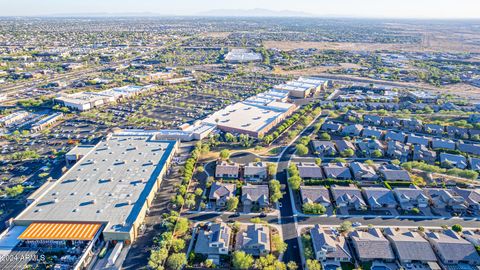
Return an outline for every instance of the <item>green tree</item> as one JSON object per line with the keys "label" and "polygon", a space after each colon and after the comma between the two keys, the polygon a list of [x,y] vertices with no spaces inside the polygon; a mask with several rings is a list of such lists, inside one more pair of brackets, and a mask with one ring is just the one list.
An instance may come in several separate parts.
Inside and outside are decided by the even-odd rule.
{"label": "green tree", "polygon": [[174,238],[172,242],[172,246],[171,246],[174,252],[178,252],[177,253],[183,250],[184,249],[186,244],[184,239],[178,238]]}
{"label": "green tree", "polygon": [[300,177],[301,176],[294,175],[296,176],[293,176],[288,179],[288,183],[291,189],[292,188],[294,190],[299,190],[302,180]]}
{"label": "green tree", "polygon": [[343,151],[339,154],[343,157],[352,157],[355,153],[353,149],[347,149]]}
{"label": "green tree", "polygon": [[15,186],[6,188],[5,191],[5,192],[8,197],[16,197],[24,192],[24,187],[21,185],[17,185]]}
{"label": "green tree", "polygon": [[237,207],[238,207],[239,199],[236,197],[232,197],[228,199],[226,203],[226,207],[227,211],[236,211]]}
{"label": "green tree", "polygon": [[234,269],[238,269],[245,270],[250,268],[253,266],[254,260],[252,256],[242,251],[234,251],[232,255],[232,265]]}
{"label": "green tree", "polygon": [[157,270],[164,270],[163,263],[168,256],[168,251],[166,248],[162,248],[157,250],[152,250],[149,259],[148,264],[150,268]]}
{"label": "green tree", "polygon": [[203,192],[204,191],[200,188],[196,188],[194,193],[195,193],[196,196],[202,196]]}
{"label": "green tree", "polygon": [[382,152],[378,149],[374,150],[372,153],[372,157],[377,158],[379,158],[383,156]]}
{"label": "green tree", "polygon": [[310,259],[306,261],[306,265],[309,270],[321,270],[322,268],[321,269],[321,264],[316,260],[315,260]]}
{"label": "green tree", "polygon": [[224,149],[220,151],[220,157],[222,160],[226,160],[228,159],[230,155],[230,151],[228,149]]}
{"label": "green tree", "polygon": [[186,264],[187,260],[186,259],[186,255],[183,253],[174,253],[168,257],[166,263],[167,268],[171,270],[178,270],[182,269],[184,264]]}
{"label": "green tree", "polygon": [[270,177],[274,177],[276,173],[277,169],[277,165],[274,163],[268,163],[267,166],[268,173]]}
{"label": "green tree", "polygon": [[255,260],[255,267],[260,270],[268,270],[272,269],[279,270],[286,270],[286,264],[278,260],[277,259],[274,255],[270,254],[266,255]]}
{"label": "green tree", "polygon": [[283,195],[281,191],[281,186],[279,181],[274,179],[269,182],[270,196],[270,201],[275,203],[276,202],[283,197]]}
{"label": "green tree", "polygon": [[190,224],[189,220],[187,218],[179,217],[177,220],[176,226],[175,228],[175,232],[177,236],[181,236],[185,234],[188,231]]}
{"label": "green tree", "polygon": [[271,242],[274,248],[278,253],[282,253],[286,251],[287,247],[287,245],[282,239],[280,236],[281,235],[276,234],[271,237]]}
{"label": "green tree", "polygon": [[456,233],[462,232],[463,228],[460,224],[454,224],[451,229],[456,232],[458,232]]}
{"label": "green tree", "polygon": [[341,223],[339,227],[339,231],[343,233],[346,233],[352,230],[352,223],[349,221],[345,221]]}
{"label": "green tree", "polygon": [[303,211],[305,214],[309,214],[322,215],[326,213],[326,208],[322,204],[316,203],[304,203],[302,207]]}
{"label": "green tree", "polygon": [[289,261],[287,264],[287,266],[288,270],[297,270],[298,268],[298,264],[297,266],[296,262],[292,261]]}
{"label": "green tree", "polygon": [[322,159],[320,158],[315,158],[315,163],[318,167],[319,166],[322,164]]}
{"label": "green tree", "polygon": [[328,133],[324,132],[320,134],[319,137],[320,140],[328,141],[331,140],[331,137]]}
{"label": "green tree", "polygon": [[297,153],[301,156],[304,156],[308,154],[309,150],[307,149],[309,148],[302,144],[298,144],[296,145],[296,149]]}

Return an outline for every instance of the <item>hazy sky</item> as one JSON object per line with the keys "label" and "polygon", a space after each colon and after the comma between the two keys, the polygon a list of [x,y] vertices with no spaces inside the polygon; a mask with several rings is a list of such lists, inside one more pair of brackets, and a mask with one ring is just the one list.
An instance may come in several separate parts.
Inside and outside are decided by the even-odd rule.
{"label": "hazy sky", "polygon": [[0,0],[0,16],[43,15],[66,13],[126,13],[149,12],[167,15],[193,15],[197,13],[214,9],[251,9],[258,8],[276,10],[288,10],[308,12],[316,15],[366,17],[443,18],[480,18],[480,0]]}

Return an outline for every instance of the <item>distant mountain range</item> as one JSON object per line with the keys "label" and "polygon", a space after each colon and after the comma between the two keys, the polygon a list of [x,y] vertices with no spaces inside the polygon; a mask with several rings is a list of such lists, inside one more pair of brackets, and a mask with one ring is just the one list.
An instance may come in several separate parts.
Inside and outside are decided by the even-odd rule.
{"label": "distant mountain range", "polygon": [[118,13],[105,13],[101,12],[97,13],[61,13],[46,15],[52,17],[147,17],[170,16],[189,16],[212,17],[315,17],[316,15],[298,11],[293,11],[287,10],[277,11],[265,9],[217,9],[208,11],[185,15],[177,14],[164,14],[152,12],[140,12],[136,13],[134,12],[130,13],[126,12]]}
{"label": "distant mountain range", "polygon": [[314,17],[317,15],[304,12],[287,10],[277,11],[265,9],[215,9],[217,10],[212,10],[204,12],[197,13],[196,16],[231,17]]}

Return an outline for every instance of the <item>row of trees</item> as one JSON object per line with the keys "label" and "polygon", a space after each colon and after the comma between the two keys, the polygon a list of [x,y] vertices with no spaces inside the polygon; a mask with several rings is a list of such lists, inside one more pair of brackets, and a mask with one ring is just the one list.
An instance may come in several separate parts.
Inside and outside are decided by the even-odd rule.
{"label": "row of trees", "polygon": [[242,251],[235,251],[232,255],[232,267],[235,269],[245,270],[249,269],[264,270],[268,270],[272,269],[279,270],[294,270],[299,269],[295,262],[291,261],[286,264],[277,259],[274,255],[270,254],[259,258],[255,260],[252,256]]}

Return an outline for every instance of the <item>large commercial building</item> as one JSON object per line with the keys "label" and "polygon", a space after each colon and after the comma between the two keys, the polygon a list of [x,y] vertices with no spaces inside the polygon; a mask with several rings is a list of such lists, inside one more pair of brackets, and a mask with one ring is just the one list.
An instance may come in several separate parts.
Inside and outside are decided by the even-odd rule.
{"label": "large commercial building", "polygon": [[98,92],[83,92],[67,95],[61,95],[55,98],[55,102],[67,107],[77,110],[81,111],[85,111],[125,98],[129,98],[150,90],[154,85],[148,85],[146,86],[127,86],[109,89],[104,91]]}
{"label": "large commercial building", "polygon": [[59,112],[55,113],[54,113],[43,118],[33,124],[32,125],[30,129],[34,132],[40,131],[49,126],[54,124],[60,120],[64,117],[64,114]]}
{"label": "large commercial building", "polygon": [[328,85],[328,80],[318,78],[310,77],[301,77],[296,80],[287,82],[286,83],[274,86],[273,89],[278,90],[288,91],[291,97],[301,98],[305,98],[321,90],[326,88]]}
{"label": "large commercial building", "polygon": [[255,137],[262,136],[279,123],[294,112],[296,108],[294,104],[282,102],[277,100],[283,100],[284,96],[278,91],[270,91],[247,99],[244,101],[230,105],[223,109],[212,114],[202,122],[215,125],[219,129],[226,132],[245,134]]}
{"label": "large commercial building", "polygon": [[26,118],[29,114],[28,112],[22,111],[17,111],[19,112],[15,112],[1,118],[0,119],[0,126],[9,126]]}
{"label": "large commercial building", "polygon": [[258,62],[263,60],[262,54],[254,52],[252,50],[246,49],[233,49],[229,51],[229,52],[225,57],[225,61],[231,63],[237,63]]}

